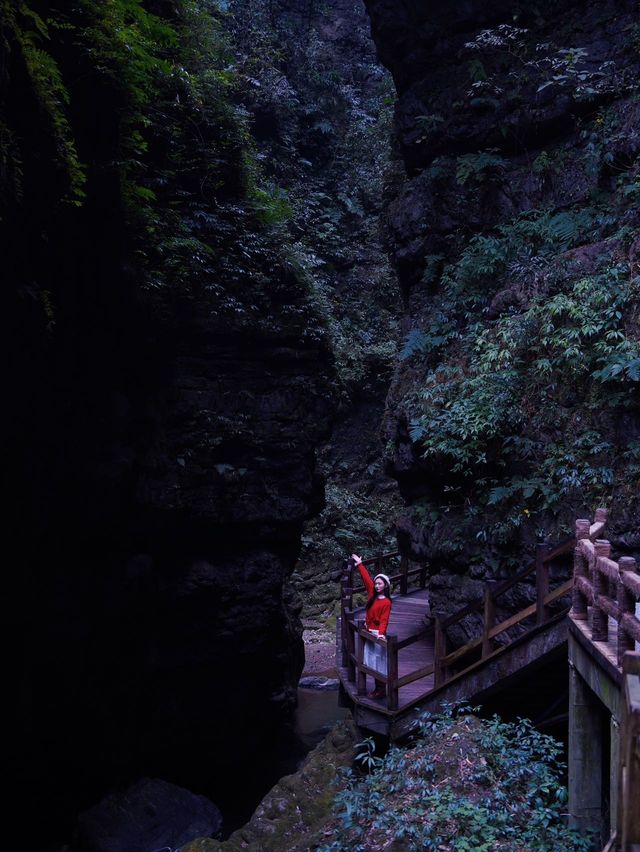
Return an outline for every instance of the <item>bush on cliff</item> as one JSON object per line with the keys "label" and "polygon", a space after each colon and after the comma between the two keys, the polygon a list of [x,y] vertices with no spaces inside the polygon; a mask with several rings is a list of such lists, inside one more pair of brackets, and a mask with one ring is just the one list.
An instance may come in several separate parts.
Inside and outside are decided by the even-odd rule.
{"label": "bush on cliff", "polygon": [[349,785],[336,795],[336,839],[319,850],[427,849],[484,852],[538,850],[588,850],[591,841],[566,828],[563,817],[567,791],[560,781],[562,766],[559,760],[560,746],[553,738],[537,732],[526,718],[507,724],[496,716],[487,721],[468,714],[469,707],[461,712],[447,712],[437,717],[426,714],[422,719],[420,736],[412,747],[394,748],[383,758],[375,757],[371,739],[361,744],[360,762],[368,772],[363,778],[349,772]]}

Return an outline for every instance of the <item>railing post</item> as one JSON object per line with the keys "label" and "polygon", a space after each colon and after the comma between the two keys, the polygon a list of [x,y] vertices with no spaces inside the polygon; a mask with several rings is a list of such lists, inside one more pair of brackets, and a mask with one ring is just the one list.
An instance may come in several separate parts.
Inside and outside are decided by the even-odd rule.
{"label": "railing post", "polygon": [[341,598],[348,597],[348,608],[353,610],[353,602],[352,598],[353,594],[353,564],[351,559],[349,559],[344,561],[341,585]]}
{"label": "railing post", "polygon": [[365,641],[359,631],[364,628],[364,621],[359,619],[356,623],[356,666],[357,694],[362,695],[366,694],[366,674],[363,670],[364,662],[364,645]]}
{"label": "railing post", "polygon": [[596,540],[594,544],[595,554],[592,571],[592,584],[594,597],[592,611],[592,641],[608,641],[608,615],[599,605],[598,598],[605,595],[608,589],[608,581],[598,568],[598,558],[609,557],[611,550],[611,546],[609,542],[605,540]]}
{"label": "railing post", "polygon": [[617,657],[618,665],[621,666],[625,651],[635,651],[635,640],[627,632],[624,627],[624,616],[626,613],[635,614],[635,596],[626,588],[622,582],[622,573],[625,572],[637,573],[637,569],[636,560],[631,557],[621,557],[618,562],[619,572],[617,583],[617,602],[620,612],[620,616],[617,628]]}
{"label": "railing post", "polygon": [[588,603],[586,597],[579,587],[578,579],[587,575],[586,561],[579,547],[579,540],[588,539],[591,525],[589,519],[577,519],[575,523],[575,528],[576,546],[574,552],[574,584],[572,594],[572,603],[571,616],[576,620],[587,620],[587,607]]}
{"label": "railing post", "polygon": [[355,650],[355,631],[354,612],[350,609],[345,611],[345,615],[347,630],[346,636],[347,642],[347,674],[349,682],[354,682],[356,675],[356,667],[354,662]]}
{"label": "railing post", "polygon": [[348,640],[347,636],[349,628],[347,623],[346,612],[352,608],[352,602],[348,591],[349,585],[349,561],[345,560],[343,563],[340,587],[341,596],[340,603],[341,635],[341,662],[343,667],[348,666]]}
{"label": "railing post", "polygon": [[492,595],[492,591],[490,585],[485,585],[484,594],[484,610],[483,625],[482,648],[482,658],[488,656],[492,651],[494,647],[494,640],[489,637],[489,632],[495,625],[495,604]]}
{"label": "railing post", "polygon": [[407,594],[408,582],[407,574],[409,561],[407,556],[403,555],[401,558],[400,573],[401,573],[400,584],[400,594],[404,596],[408,595]]}
{"label": "railing post", "polygon": [[436,618],[434,624],[434,687],[438,687],[445,682],[447,674],[443,659],[446,655],[446,636],[439,618]]}
{"label": "railing post", "polygon": [[549,609],[544,602],[546,597],[549,593],[549,564],[545,559],[545,555],[548,551],[548,544],[539,542],[536,546],[536,599],[537,603],[536,608],[536,620],[537,624],[541,624],[547,621],[549,617]]}
{"label": "railing post", "polygon": [[341,604],[341,663],[342,667],[349,668],[349,637],[350,627],[348,621],[348,613],[351,612],[345,603],[345,599],[343,597]]}
{"label": "railing post", "polygon": [[396,634],[387,636],[387,674],[388,678],[387,685],[387,705],[389,710],[396,710],[398,707],[398,688],[397,684],[398,678],[398,638]]}
{"label": "railing post", "polygon": [[594,523],[606,522],[608,515],[608,509],[601,507],[596,509],[594,517]]}
{"label": "railing post", "polygon": [[354,579],[354,575],[355,565],[352,559],[347,560],[347,565],[349,574],[349,578],[348,591],[350,597],[350,601],[349,608],[353,610],[353,601]]}
{"label": "railing post", "polygon": [[420,589],[424,589],[426,586],[426,582],[427,572],[426,563],[423,562],[421,568],[419,578]]}

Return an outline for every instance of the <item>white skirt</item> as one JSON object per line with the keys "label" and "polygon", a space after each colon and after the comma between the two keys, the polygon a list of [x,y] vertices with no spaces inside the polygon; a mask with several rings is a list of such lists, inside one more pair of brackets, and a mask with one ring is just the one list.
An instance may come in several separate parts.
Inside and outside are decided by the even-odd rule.
{"label": "white skirt", "polygon": [[[382,645],[365,640],[364,655],[364,665],[369,668],[383,675],[387,675],[387,647]],[[372,633],[378,631],[371,631]]]}

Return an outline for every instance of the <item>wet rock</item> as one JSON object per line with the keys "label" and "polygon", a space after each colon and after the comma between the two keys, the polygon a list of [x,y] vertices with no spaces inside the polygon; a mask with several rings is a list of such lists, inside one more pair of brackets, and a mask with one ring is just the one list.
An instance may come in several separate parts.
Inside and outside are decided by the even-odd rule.
{"label": "wet rock", "polygon": [[177,848],[195,838],[206,836],[211,837],[219,833],[222,827],[222,817],[217,807],[204,797],[162,780],[144,778],[124,792],[110,795],[97,805],[79,816],[78,823],[78,846],[85,852],[149,852],[165,848]]}
{"label": "wet rock", "polygon": [[300,679],[298,686],[301,688],[322,691],[337,690],[339,686],[339,681],[338,679],[315,676],[308,676]]}

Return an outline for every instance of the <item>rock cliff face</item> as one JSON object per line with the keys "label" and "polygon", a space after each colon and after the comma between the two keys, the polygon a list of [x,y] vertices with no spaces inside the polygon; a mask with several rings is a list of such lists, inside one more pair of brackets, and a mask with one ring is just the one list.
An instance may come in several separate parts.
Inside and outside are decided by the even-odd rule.
{"label": "rock cliff face", "polygon": [[[597,504],[611,508],[611,539],[622,552],[638,552],[639,416],[638,194],[640,138],[636,7],[631,2],[543,3],[529,9],[502,2],[453,4],[366,0],[380,57],[392,73],[399,94],[394,122],[408,177],[388,211],[390,247],[405,298],[405,344],[386,405],[387,464],[411,509],[399,526],[403,547],[431,561],[433,573],[496,577],[516,567],[537,539],[569,530],[574,516],[591,516]],[[458,606],[466,595],[460,587],[457,601],[450,581],[432,584],[436,608]]]}
{"label": "rock cliff face", "polygon": [[[156,93],[152,108],[165,111],[139,123],[145,144],[125,122],[132,95],[125,65],[117,72],[117,43],[105,45],[112,32],[99,4],[89,20],[90,4],[53,26],[44,4],[2,4],[2,123],[3,339],[6,349],[4,469],[10,498],[9,533],[20,555],[5,578],[4,670],[13,692],[8,770],[16,789],[27,793],[44,837],[67,831],[77,808],[88,807],[115,786],[149,773],[217,798],[223,809],[235,797],[274,780],[257,778],[256,753],[269,754],[290,721],[303,655],[299,618],[283,591],[299,552],[302,523],[323,505],[323,484],[315,472],[314,451],[329,429],[332,360],[324,320],[311,298],[307,283],[252,207],[243,174],[243,136],[231,104],[200,90],[195,101],[176,74],[166,76],[168,91]],[[126,37],[135,40],[136,27],[172,25],[194,5],[154,4],[167,21],[142,15]],[[136,189],[122,164],[129,134],[143,162]],[[85,172],[83,195],[68,188],[73,145]],[[49,33],[49,58],[32,50],[34,20]],[[59,98],[55,74],[41,76],[37,59],[58,69],[65,96]],[[165,67],[144,58],[154,74]],[[180,214],[180,233],[169,231]]]}

